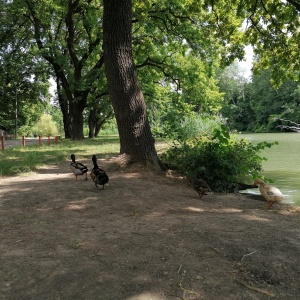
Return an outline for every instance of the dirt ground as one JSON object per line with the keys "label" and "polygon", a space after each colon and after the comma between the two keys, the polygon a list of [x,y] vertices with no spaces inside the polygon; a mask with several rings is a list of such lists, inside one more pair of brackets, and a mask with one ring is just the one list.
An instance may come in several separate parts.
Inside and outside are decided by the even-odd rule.
{"label": "dirt ground", "polygon": [[[97,190],[90,178],[86,181],[79,177],[77,183],[69,168],[68,161],[39,170],[37,174],[19,177],[0,177],[0,299],[11,300],[72,299],[135,300],[186,300],[205,299],[209,300],[228,299],[300,299],[300,210],[287,204],[274,205],[269,211],[260,196],[241,194],[213,194],[199,199],[198,194],[181,178],[171,175],[159,175],[143,168],[116,169],[112,159],[99,160],[100,165],[106,169],[110,179],[109,186],[102,190]],[[90,166],[92,161],[83,161]]]}

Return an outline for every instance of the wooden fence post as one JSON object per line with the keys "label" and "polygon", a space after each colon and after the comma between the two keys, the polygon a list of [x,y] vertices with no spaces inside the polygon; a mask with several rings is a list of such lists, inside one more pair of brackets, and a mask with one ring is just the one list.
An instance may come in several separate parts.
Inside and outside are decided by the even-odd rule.
{"label": "wooden fence post", "polygon": [[39,145],[43,144],[42,143],[42,136],[39,136]]}
{"label": "wooden fence post", "polygon": [[22,146],[25,147],[25,136],[22,136]]}
{"label": "wooden fence post", "polygon": [[1,137],[2,150],[4,153],[5,147],[5,139],[3,134]]}
{"label": "wooden fence post", "polygon": [[50,145],[50,136],[48,136],[48,145]]}

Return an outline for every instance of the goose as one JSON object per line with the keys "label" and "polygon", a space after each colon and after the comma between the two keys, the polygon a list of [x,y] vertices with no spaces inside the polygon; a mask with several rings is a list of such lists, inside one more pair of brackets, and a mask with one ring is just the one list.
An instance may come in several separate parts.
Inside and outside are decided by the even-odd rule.
{"label": "goose", "polygon": [[266,199],[267,203],[267,208],[271,208],[274,203],[278,203],[282,201],[284,198],[284,197],[280,190],[276,187],[268,185],[262,180],[260,179],[256,179],[253,184],[254,185],[258,185],[261,195]]}
{"label": "goose", "polygon": [[85,179],[83,180],[88,180],[87,175],[88,170],[87,166],[86,166],[79,162],[76,162],[74,153],[73,155],[72,153],[71,156],[70,155],[72,162],[70,164],[70,168],[75,175],[77,182],[77,176],[85,174]]}
{"label": "goose", "polygon": [[103,187],[102,189],[104,189],[104,186],[106,184],[109,182],[109,178],[105,171],[98,166],[97,162],[97,158],[94,154],[92,157],[93,165],[94,166],[90,174],[91,177],[94,182],[97,189],[98,189],[98,185],[102,185]]}

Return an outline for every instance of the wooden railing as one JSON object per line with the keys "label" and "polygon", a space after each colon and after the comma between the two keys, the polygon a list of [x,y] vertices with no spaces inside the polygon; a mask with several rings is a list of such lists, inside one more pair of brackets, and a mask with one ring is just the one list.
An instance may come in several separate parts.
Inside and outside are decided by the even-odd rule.
{"label": "wooden railing", "polygon": [[[43,143],[43,141],[47,141],[47,144],[50,145],[51,143],[51,139],[56,143],[60,141],[60,136],[51,137],[51,136],[44,138],[41,136],[40,136],[36,139],[31,138],[27,138],[24,136],[22,136],[22,140],[16,140],[6,139],[5,136],[1,136],[1,146],[3,153],[7,147],[14,147],[22,145],[24,147],[26,146],[27,142],[31,144],[35,144],[42,145]],[[20,144],[17,143],[20,142]]]}

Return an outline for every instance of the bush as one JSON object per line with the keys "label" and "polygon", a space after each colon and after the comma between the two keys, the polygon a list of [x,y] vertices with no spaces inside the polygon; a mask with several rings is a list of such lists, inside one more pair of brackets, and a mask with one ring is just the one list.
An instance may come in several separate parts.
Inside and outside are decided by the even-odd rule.
{"label": "bush", "polygon": [[51,115],[45,114],[43,114],[40,119],[35,125],[32,129],[33,130],[35,134],[42,136],[54,136],[58,134],[58,130],[56,124],[53,120]]}
{"label": "bush", "polygon": [[196,139],[204,135],[210,135],[214,129],[220,128],[221,124],[225,123],[225,120],[218,116],[214,117],[205,114],[201,116],[195,114],[191,114],[183,119],[181,119],[177,116],[172,116],[164,120],[163,125],[160,127],[154,129],[154,135],[159,138],[163,138],[174,141],[179,143],[183,143],[186,141]]}
{"label": "bush", "polygon": [[265,142],[254,145],[245,139],[235,138],[231,137],[226,126],[221,124],[220,129],[215,129],[212,136],[207,135],[197,139],[190,140],[180,144],[175,144],[163,154],[162,159],[169,164],[174,165],[179,172],[191,179],[199,177],[205,180],[215,192],[233,192],[239,183],[245,183],[251,180],[252,181],[257,177],[262,168],[262,163],[266,158],[259,156],[260,151],[266,147],[271,147],[273,143],[269,143]]}

